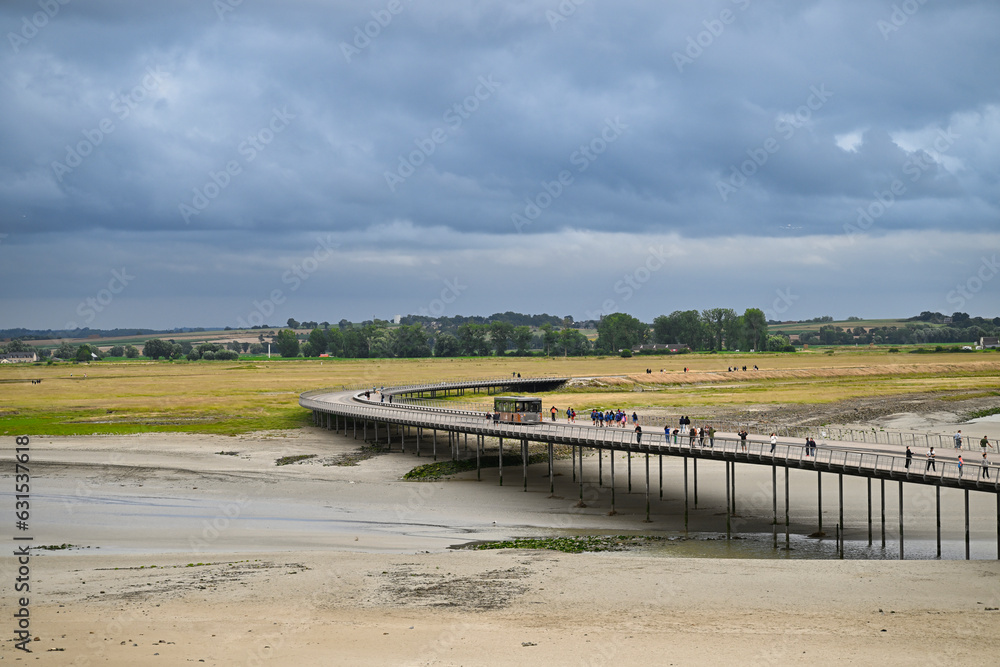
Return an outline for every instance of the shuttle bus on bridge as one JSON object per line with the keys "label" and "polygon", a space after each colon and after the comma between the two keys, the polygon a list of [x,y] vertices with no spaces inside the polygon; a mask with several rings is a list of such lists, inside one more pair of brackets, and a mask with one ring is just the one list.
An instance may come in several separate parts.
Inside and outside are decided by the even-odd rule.
{"label": "shuttle bus on bridge", "polygon": [[506,423],[539,423],[542,419],[542,400],[538,398],[526,397],[501,396],[494,398],[494,412],[499,415],[499,421]]}

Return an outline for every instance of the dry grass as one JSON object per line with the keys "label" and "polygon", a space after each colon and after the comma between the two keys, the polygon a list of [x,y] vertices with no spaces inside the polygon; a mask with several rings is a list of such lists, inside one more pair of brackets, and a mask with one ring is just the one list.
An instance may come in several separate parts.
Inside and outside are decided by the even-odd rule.
{"label": "dry grass", "polygon": [[[367,384],[382,385],[470,378],[547,375],[584,377],[631,376],[612,380],[615,386],[596,390],[555,392],[545,399],[559,405],[682,406],[761,403],[822,403],[853,397],[944,390],[990,391],[999,388],[1000,355],[951,354],[900,356],[863,351],[854,353],[734,356],[708,355],[622,359],[618,358],[357,360],[241,362],[132,362],[45,366],[0,366],[0,434],[73,434],[172,431],[234,433],[273,428],[294,428],[306,424],[308,414],[297,405],[298,394],[311,389]],[[726,374],[726,365],[759,365],[763,371]],[[40,377],[42,384],[17,381]],[[666,372],[645,375],[645,367]],[[635,392],[638,383],[648,391]]]}

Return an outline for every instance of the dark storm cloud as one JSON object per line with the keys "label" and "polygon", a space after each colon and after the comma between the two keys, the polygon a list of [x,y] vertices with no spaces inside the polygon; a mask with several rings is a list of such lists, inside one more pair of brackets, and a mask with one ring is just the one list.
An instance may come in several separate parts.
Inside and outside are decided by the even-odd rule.
{"label": "dark storm cloud", "polygon": [[829,235],[837,238],[898,181],[900,194],[861,231],[873,236],[898,231],[972,233],[996,231],[1000,166],[996,40],[1000,6],[991,2],[920,2],[719,0],[707,3],[489,2],[193,2],[143,3],[55,1],[5,3],[0,9],[0,233],[7,233],[0,252],[105,238],[87,257],[65,256],[30,287],[39,296],[59,293],[80,274],[103,275],[121,254],[159,253],[145,263],[163,285],[212,280],[223,295],[267,292],[269,252],[291,259],[308,250],[311,234],[336,233],[343,248],[364,252],[373,245],[414,255],[390,271],[405,282],[413,266],[432,265],[434,253],[511,247],[566,230],[700,238]]}

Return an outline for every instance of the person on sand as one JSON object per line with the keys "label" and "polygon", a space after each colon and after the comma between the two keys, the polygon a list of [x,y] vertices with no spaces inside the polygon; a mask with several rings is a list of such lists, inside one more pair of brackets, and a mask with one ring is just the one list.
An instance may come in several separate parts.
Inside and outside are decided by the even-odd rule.
{"label": "person on sand", "polygon": [[982,476],[987,479],[990,479],[989,468],[989,464],[987,456],[987,452],[983,449],[982,456]]}
{"label": "person on sand", "polygon": [[958,430],[954,436],[953,435],[955,449],[962,449],[962,439],[961,430]]}
{"label": "person on sand", "polygon": [[925,473],[929,470],[936,470],[935,458],[936,456],[933,447],[930,447],[927,453],[927,460],[925,468]]}
{"label": "person on sand", "polygon": [[905,467],[907,470],[910,466],[912,461],[912,452],[909,446],[907,444],[905,455]]}
{"label": "person on sand", "polygon": [[772,432],[770,439],[770,453],[774,454],[777,442],[777,438],[776,433]]}
{"label": "person on sand", "polygon": [[987,446],[988,447],[993,449],[992,445],[989,441],[988,436],[984,435],[980,442],[980,445],[984,454],[985,454]]}

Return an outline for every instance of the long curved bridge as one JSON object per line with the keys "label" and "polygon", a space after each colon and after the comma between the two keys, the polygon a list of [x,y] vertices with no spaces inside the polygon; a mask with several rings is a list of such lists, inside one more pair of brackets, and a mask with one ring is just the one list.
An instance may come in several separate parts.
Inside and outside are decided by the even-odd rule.
{"label": "long curved bridge", "polygon": [[[515,377],[378,388],[362,389],[322,389],[301,393],[299,404],[313,413],[314,423],[329,429],[358,432],[368,441],[370,428],[376,442],[384,440],[390,451],[396,442],[404,453],[408,444],[419,449],[424,430],[432,431],[432,446],[435,459],[439,431],[446,435],[452,458],[458,457],[459,436],[474,437],[478,471],[487,436],[499,440],[500,484],[503,484],[503,439],[519,443],[524,470],[524,487],[527,491],[528,442],[547,444],[550,490],[554,489],[553,445],[570,446],[574,462],[574,482],[579,455],[581,501],[583,497],[583,450],[597,450],[599,475],[603,481],[603,451],[645,455],[646,519],[650,511],[649,455],[660,456],[660,495],[662,499],[662,456],[682,457],[684,461],[684,516],[687,529],[689,508],[688,459],[693,465],[695,506],[697,502],[697,464],[699,460],[723,461],[726,465],[727,537],[731,534],[731,519],[735,512],[735,467],[738,463],[772,468],[773,525],[778,526],[777,468],[816,471],[820,504],[819,529],[822,533],[822,472],[838,475],[839,505],[838,546],[843,554],[843,475],[867,478],[869,544],[872,539],[872,480],[881,482],[883,545],[885,520],[885,481],[896,481],[899,485],[899,554],[903,558],[903,483],[936,486],[938,556],[941,542],[940,488],[962,489],[965,494],[965,522],[966,558],[970,552],[969,493],[973,491],[991,493],[997,496],[997,550],[1000,555],[1000,468],[986,469],[977,461],[960,466],[950,452],[942,452],[932,464],[921,454],[908,461],[896,446],[855,442],[823,443],[811,454],[802,443],[782,439],[772,448],[768,438],[750,436],[744,444],[736,434],[717,433],[713,441],[684,437],[667,439],[662,432],[644,431],[641,435],[630,429],[551,422],[536,424],[510,424],[491,421],[489,414],[424,399],[455,395],[548,391],[561,386],[568,378],[523,378]],[[787,541],[789,521],[788,476],[785,472],[785,524]],[[614,458],[610,457],[611,477],[611,508],[614,512]],[[627,473],[631,490],[631,455]]]}

